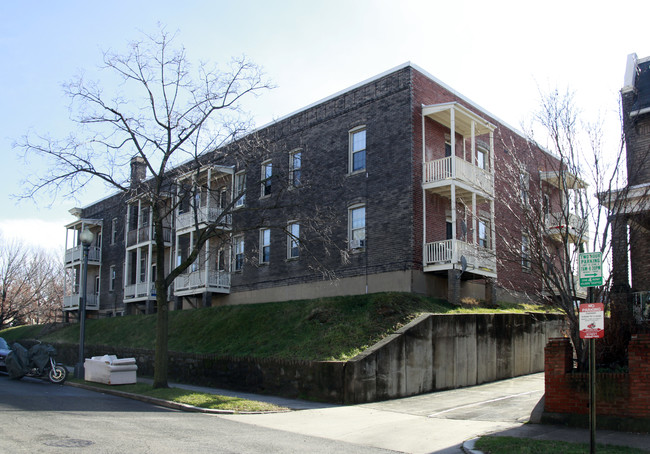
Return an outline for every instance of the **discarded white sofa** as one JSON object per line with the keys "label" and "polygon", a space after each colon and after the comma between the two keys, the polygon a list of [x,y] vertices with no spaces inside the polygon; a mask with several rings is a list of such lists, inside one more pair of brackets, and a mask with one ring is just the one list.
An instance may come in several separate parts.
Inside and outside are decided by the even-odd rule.
{"label": "discarded white sofa", "polygon": [[114,355],[105,355],[85,359],[84,366],[84,380],[112,385],[125,384],[135,384],[137,380],[136,374],[137,372],[137,367],[135,358],[125,358],[119,359]]}

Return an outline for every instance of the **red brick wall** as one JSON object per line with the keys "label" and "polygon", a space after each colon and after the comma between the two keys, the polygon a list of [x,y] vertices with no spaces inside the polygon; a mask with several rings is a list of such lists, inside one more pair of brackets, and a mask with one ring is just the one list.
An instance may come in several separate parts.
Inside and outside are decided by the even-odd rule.
{"label": "red brick wall", "polygon": [[[640,334],[633,337],[628,347],[629,361],[629,373],[596,373],[596,413],[602,415],[635,418],[650,418],[650,334]],[[573,372],[573,349],[568,338],[554,338],[549,340],[545,350],[545,411],[551,413],[563,413],[585,415],[589,413],[589,374]]]}

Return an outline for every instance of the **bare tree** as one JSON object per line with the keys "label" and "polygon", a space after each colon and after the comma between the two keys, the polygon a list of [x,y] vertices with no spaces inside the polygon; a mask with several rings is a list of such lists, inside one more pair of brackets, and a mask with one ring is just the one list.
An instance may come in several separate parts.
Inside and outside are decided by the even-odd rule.
{"label": "bare tree", "polygon": [[59,260],[42,250],[27,247],[24,243],[17,241],[7,241],[0,236],[0,329],[11,326],[26,324],[53,322],[60,321],[62,314],[61,293],[62,278],[62,265]]}
{"label": "bare tree", "polygon": [[[582,123],[572,92],[561,94],[556,90],[542,97],[541,107],[535,114],[534,119],[547,143],[546,147],[539,146],[530,131],[528,147],[506,161],[502,178],[519,186],[497,202],[513,221],[511,228],[501,231],[505,252],[500,260],[521,265],[531,283],[530,290],[533,296],[562,311],[567,317],[570,334],[580,365],[587,364],[585,344],[580,338],[578,304],[588,297],[587,289],[579,286],[577,261],[579,252],[601,251],[607,268],[611,268],[612,251],[609,233],[613,218],[598,201],[597,194],[610,194],[609,204],[612,210],[617,210],[624,195],[613,190],[621,180],[621,163],[624,159],[624,143],[622,139],[613,158],[607,159],[603,149],[601,123],[592,124]],[[606,277],[603,287],[592,287],[592,300],[609,302],[611,275]],[[507,281],[508,277],[499,280]]]}
{"label": "bare tree", "polygon": [[[202,64],[192,67],[184,49],[173,45],[174,37],[162,29],[159,34],[131,44],[128,52],[123,55],[111,52],[103,53],[103,69],[121,80],[120,91],[110,97],[99,84],[80,77],[65,86],[65,92],[71,100],[72,119],[81,128],[63,141],[44,136],[25,136],[18,145],[30,157],[44,158],[50,165],[48,172],[27,182],[23,197],[32,197],[46,189],[52,195],[72,196],[92,181],[101,180],[109,187],[125,193],[130,199],[137,198],[151,211],[155,245],[158,251],[164,251],[169,219],[177,204],[195,198],[198,178],[204,166],[219,160],[231,166],[253,160],[265,150],[254,134],[243,141],[235,142],[250,126],[240,107],[242,98],[253,96],[270,87],[259,67],[244,58],[234,59],[228,67],[222,69]],[[234,196],[207,228],[198,229],[199,204],[193,205],[196,236],[186,256],[170,270],[165,265],[163,253],[156,256],[156,287],[157,324],[154,387],[167,387],[168,335],[168,290],[175,279],[199,258],[202,248],[208,239],[221,236],[223,242],[228,241],[220,229],[227,221],[238,198]],[[141,177],[146,173],[149,177],[130,180],[124,169],[129,169],[129,163],[134,163]],[[194,181],[186,187],[176,186],[178,176],[194,172],[197,178],[182,181]]]}

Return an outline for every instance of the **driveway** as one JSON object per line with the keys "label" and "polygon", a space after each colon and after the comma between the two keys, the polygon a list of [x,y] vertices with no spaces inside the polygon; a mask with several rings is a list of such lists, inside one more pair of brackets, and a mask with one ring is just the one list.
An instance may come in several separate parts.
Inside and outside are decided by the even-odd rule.
{"label": "driveway", "polygon": [[408,453],[461,453],[460,446],[463,441],[488,433],[514,428],[529,420],[534,409],[538,407],[544,393],[544,374],[540,373],[477,386],[370,404],[304,410],[288,413],[257,415],[232,415],[225,418],[262,427],[282,430],[308,435]]}

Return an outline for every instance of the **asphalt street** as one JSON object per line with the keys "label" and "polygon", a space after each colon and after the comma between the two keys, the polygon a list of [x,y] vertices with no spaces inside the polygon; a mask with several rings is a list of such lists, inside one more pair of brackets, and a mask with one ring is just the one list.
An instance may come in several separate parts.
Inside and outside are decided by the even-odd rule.
{"label": "asphalt street", "polygon": [[73,452],[118,454],[131,453],[201,453],[206,452],[227,453],[335,453],[384,454],[391,452],[384,449],[353,444],[342,441],[305,435],[279,429],[263,428],[206,414],[181,412],[111,395],[30,379],[15,381],[0,374],[0,453],[69,453]]}

